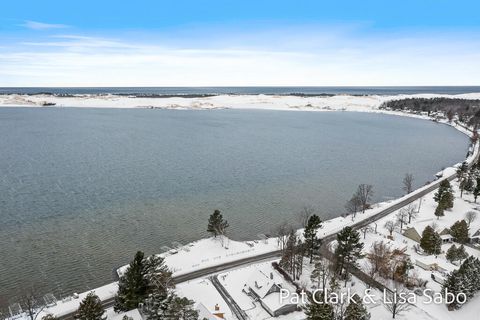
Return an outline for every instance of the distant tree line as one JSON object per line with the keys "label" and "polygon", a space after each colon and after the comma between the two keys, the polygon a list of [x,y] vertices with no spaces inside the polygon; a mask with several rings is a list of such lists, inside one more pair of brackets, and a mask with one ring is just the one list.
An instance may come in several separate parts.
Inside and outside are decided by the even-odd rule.
{"label": "distant tree line", "polygon": [[381,109],[404,110],[410,110],[418,112],[428,112],[428,113],[441,111],[451,120],[450,116],[457,114],[459,118],[459,120],[472,126],[480,124],[480,100],[469,99],[449,98],[438,97],[436,98],[411,98],[387,101],[380,106]]}

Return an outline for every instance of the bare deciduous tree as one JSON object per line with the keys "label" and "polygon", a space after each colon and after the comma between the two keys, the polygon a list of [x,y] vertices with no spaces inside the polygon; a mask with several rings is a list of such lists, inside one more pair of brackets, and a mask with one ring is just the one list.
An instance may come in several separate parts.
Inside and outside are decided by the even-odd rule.
{"label": "bare deciduous tree", "polygon": [[385,276],[389,273],[389,269],[390,259],[392,252],[389,245],[382,241],[377,241],[379,242],[374,242],[370,251],[366,256],[370,266],[369,272],[373,278],[376,274],[380,273],[381,276]]}
{"label": "bare deciduous tree", "polygon": [[403,181],[403,190],[408,194],[412,192],[413,190],[413,183],[414,179],[413,174],[409,173],[406,173],[404,178]]}
{"label": "bare deciduous tree", "polygon": [[42,302],[42,298],[38,294],[34,286],[23,290],[19,297],[19,303],[24,311],[25,311],[27,315],[30,320],[36,320],[41,311],[47,306]]}
{"label": "bare deciduous tree", "polygon": [[394,229],[395,231],[396,226],[395,222],[390,220],[386,222],[384,226],[389,232],[390,236],[392,236]]}
{"label": "bare deciduous tree", "polygon": [[403,228],[403,225],[407,223],[408,214],[407,214],[406,210],[402,209],[396,214],[396,221],[400,228],[400,232],[402,232]]}
{"label": "bare deciduous tree", "polygon": [[366,237],[366,235],[367,233],[372,231],[373,229],[370,225],[366,225],[368,226],[365,226],[361,228],[360,229],[360,230],[363,234],[364,240]]}
{"label": "bare deciduous tree", "polygon": [[275,230],[274,233],[277,238],[277,243],[280,250],[284,251],[286,247],[286,245],[288,241],[289,235],[292,231],[293,227],[286,222],[282,222]]}
{"label": "bare deciduous tree", "polygon": [[406,213],[408,217],[408,224],[409,224],[418,217],[418,212],[416,206],[412,204],[411,204],[401,210],[405,210]]}
{"label": "bare deciduous tree", "polygon": [[355,192],[354,197],[358,199],[362,212],[363,213],[364,213],[366,209],[367,209],[373,195],[373,187],[372,185],[364,184],[360,184],[357,189],[356,194]]}
{"label": "bare deciduous tree", "polygon": [[465,219],[468,224],[468,227],[470,227],[470,225],[475,219],[476,221],[477,215],[478,214],[474,211],[468,211],[465,215]]}
{"label": "bare deciduous tree", "polygon": [[396,289],[392,292],[389,291],[385,292],[385,299],[381,300],[386,309],[392,314],[392,317],[394,320],[396,316],[401,314],[410,309],[411,305],[408,301],[404,299],[400,299],[400,295],[408,297],[408,292],[404,289]]}
{"label": "bare deciduous tree", "polygon": [[345,209],[348,211],[346,212],[352,215],[352,221],[355,217],[357,212],[361,210],[362,206],[362,205],[359,198],[357,194],[354,194],[350,200],[345,204]]}
{"label": "bare deciduous tree", "polygon": [[329,260],[322,258],[317,258],[314,263],[314,268],[312,271],[310,278],[311,278],[312,282],[316,282],[317,288],[322,288],[323,291],[326,288],[329,277],[333,274],[331,264]]}

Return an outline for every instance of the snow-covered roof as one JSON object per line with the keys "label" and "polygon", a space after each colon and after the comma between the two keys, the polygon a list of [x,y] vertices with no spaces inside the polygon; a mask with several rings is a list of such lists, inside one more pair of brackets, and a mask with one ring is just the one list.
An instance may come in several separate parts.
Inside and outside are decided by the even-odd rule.
{"label": "snow-covered roof", "polygon": [[281,279],[273,271],[268,275],[260,270],[256,270],[248,280],[247,284],[250,288],[252,290],[262,299],[267,295],[272,286],[277,285],[282,283]]}
{"label": "snow-covered roof", "polygon": [[442,234],[444,235],[440,235],[440,237],[442,240],[445,239],[453,239],[453,237],[449,234]]}
{"label": "snow-covered roof", "polygon": [[480,229],[476,231],[471,237],[471,238],[475,238],[480,237]]}
{"label": "snow-covered roof", "polygon": [[274,312],[284,306],[290,304],[287,298],[282,304],[282,300],[279,292],[275,292],[266,296],[266,297],[262,299],[262,303],[269,309],[273,312]]}
{"label": "snow-covered roof", "polygon": [[195,308],[198,311],[199,319],[215,320],[219,320],[220,318],[212,314],[203,303],[198,303]]}
{"label": "snow-covered roof", "polygon": [[126,316],[134,320],[143,320],[143,319],[138,309],[134,309],[126,312],[116,313],[112,316],[108,316],[107,319],[110,320],[122,320],[124,316]]}

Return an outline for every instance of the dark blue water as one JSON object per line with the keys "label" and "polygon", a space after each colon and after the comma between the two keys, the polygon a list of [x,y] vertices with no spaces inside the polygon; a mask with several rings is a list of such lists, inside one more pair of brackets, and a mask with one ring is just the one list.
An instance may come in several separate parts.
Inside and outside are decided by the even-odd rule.
{"label": "dark blue water", "polygon": [[109,87],[101,88],[97,87],[87,88],[53,88],[49,87],[29,88],[0,88],[0,94],[33,94],[40,93],[63,94],[120,94],[143,95],[207,95],[230,94],[295,94],[318,95],[324,94],[331,95],[343,94],[356,95],[386,95],[409,94],[427,93],[444,94],[456,94],[480,92],[480,86],[404,86],[402,87],[126,87],[122,88],[116,87]]}
{"label": "dark blue water", "polygon": [[450,127],[432,122],[382,114],[227,110],[195,111],[132,109],[32,108],[0,108],[0,304],[4,304],[21,287],[34,284],[44,292],[53,292],[57,295],[86,290],[110,281],[112,268],[127,263],[136,250],[155,253],[173,241],[187,242],[206,236],[206,219],[218,207],[230,222],[230,236],[236,239],[245,239],[269,232],[282,221],[295,222],[297,212],[305,205],[314,206],[323,220],[342,214],[345,202],[360,183],[374,184],[376,202],[402,195],[402,178],[406,172],[414,173],[416,186],[422,185],[442,168],[462,160],[467,150],[468,138]]}

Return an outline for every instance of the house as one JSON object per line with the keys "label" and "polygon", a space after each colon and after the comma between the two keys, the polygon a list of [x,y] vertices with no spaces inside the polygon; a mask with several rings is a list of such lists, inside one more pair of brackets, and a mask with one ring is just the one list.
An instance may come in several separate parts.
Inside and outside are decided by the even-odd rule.
{"label": "house", "polygon": [[416,259],[414,264],[421,268],[428,271],[432,271],[437,269],[437,264],[435,263],[429,263]]}
{"label": "house", "polygon": [[210,311],[204,304],[200,303],[198,303],[195,308],[198,311],[199,319],[205,320],[203,319],[210,320],[217,320],[226,319],[224,314],[225,313],[220,310],[220,308],[218,304],[215,305],[214,310]]}
{"label": "house", "polygon": [[478,229],[470,238],[471,241],[475,243],[480,243],[480,229]]}
{"label": "house", "polygon": [[412,227],[407,229],[403,232],[403,236],[404,236],[414,241],[419,243],[421,239],[421,235],[418,232],[414,227]]}
{"label": "house", "polygon": [[453,237],[449,234],[442,234],[444,235],[440,235],[440,237],[442,240],[442,242],[443,244],[448,243],[452,243],[453,241]]}
{"label": "house", "polygon": [[422,260],[415,259],[415,265],[425,270],[430,271],[436,271],[444,274],[448,272],[448,270],[440,266],[437,262],[433,262],[432,260],[429,262]]}
{"label": "house", "polygon": [[262,307],[273,317],[277,317],[294,311],[297,309],[297,305],[288,301],[281,301],[280,292],[283,283],[283,279],[272,268],[270,273],[266,273],[260,270],[256,270],[248,280],[245,286],[254,298],[259,301]]}

